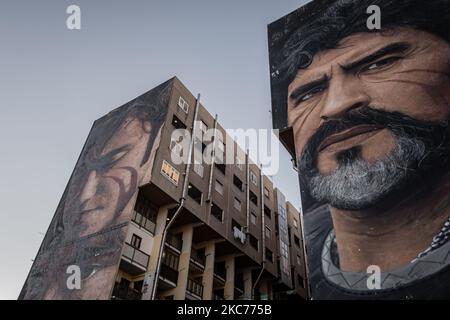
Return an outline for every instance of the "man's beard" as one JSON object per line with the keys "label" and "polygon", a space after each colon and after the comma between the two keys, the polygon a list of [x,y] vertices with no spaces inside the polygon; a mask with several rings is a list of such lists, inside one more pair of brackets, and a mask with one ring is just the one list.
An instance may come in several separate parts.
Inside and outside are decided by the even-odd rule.
{"label": "man's beard", "polygon": [[[397,112],[388,112],[367,107],[362,107],[351,111],[340,119],[325,122],[309,140],[306,145],[299,161],[299,171],[302,185],[307,187],[310,195],[318,202],[327,203],[336,208],[344,210],[360,210],[369,208],[378,204],[389,196],[414,187],[414,183],[422,179],[429,178],[438,170],[447,171],[450,149],[450,132],[448,120],[437,123],[418,120]],[[326,137],[358,125],[375,125],[389,130],[396,140],[396,146],[383,159],[370,163],[362,159],[360,147],[356,147],[337,153],[336,158],[338,166],[333,172],[327,175],[322,175],[317,168],[318,147]]]}

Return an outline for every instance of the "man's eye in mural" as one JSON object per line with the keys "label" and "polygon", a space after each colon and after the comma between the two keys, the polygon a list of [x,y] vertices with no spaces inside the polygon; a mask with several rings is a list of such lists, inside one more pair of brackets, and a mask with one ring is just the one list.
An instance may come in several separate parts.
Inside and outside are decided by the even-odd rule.
{"label": "man's eye in mural", "polygon": [[387,67],[391,66],[392,65],[396,62],[402,59],[402,57],[389,57],[387,58],[386,58],[370,64],[361,68],[360,72],[358,73],[361,73],[379,70],[383,70]]}
{"label": "man's eye in mural", "polygon": [[294,102],[294,107],[298,107],[302,103],[310,100],[326,90],[328,87],[328,77],[324,77],[324,78],[304,85],[297,88],[291,93],[290,97]]}
{"label": "man's eye in mural", "polygon": [[301,97],[300,98],[298,101],[301,103],[309,100],[316,96],[319,93],[321,93],[325,91],[326,87],[324,86],[316,88],[315,88]]}

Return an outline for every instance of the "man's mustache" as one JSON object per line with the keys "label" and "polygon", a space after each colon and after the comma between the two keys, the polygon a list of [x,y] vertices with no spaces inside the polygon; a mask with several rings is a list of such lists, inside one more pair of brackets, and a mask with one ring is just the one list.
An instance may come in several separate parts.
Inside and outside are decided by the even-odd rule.
{"label": "man's mustache", "polygon": [[[315,162],[321,144],[326,138],[357,126],[366,125],[370,125],[388,129],[396,136],[411,137],[420,137],[427,142],[444,141],[448,136],[448,130],[441,130],[448,127],[448,120],[439,122],[427,121],[416,119],[400,112],[390,112],[372,107],[364,106],[356,109],[350,110],[339,119],[328,120],[322,124],[308,141],[304,148],[300,158],[300,169],[312,169],[311,165]],[[436,136],[441,134],[442,137]]]}

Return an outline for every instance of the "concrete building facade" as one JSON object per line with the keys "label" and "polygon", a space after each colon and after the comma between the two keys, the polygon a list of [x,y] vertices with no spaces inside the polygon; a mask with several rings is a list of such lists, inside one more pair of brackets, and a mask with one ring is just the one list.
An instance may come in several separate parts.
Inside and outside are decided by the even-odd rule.
{"label": "concrete building facade", "polygon": [[[65,297],[71,298],[130,299],[218,300],[249,299],[306,299],[305,267],[300,214],[294,206],[285,200],[282,192],[275,188],[269,177],[262,175],[261,170],[235,142],[230,144],[228,139],[212,139],[214,147],[213,163],[175,163],[173,155],[193,157],[204,152],[207,147],[195,134],[187,156],[179,140],[172,138],[175,129],[186,129],[190,132],[203,134],[209,129],[214,128],[227,138],[225,130],[188,89],[175,77],[165,83],[166,93],[163,105],[158,107],[165,109],[152,150],[148,172],[142,175],[147,178],[136,184],[126,208],[128,220],[122,222],[123,234],[120,239],[120,254],[108,263],[113,266],[108,276],[104,276],[100,287],[97,280],[91,286],[87,285],[89,277],[83,278],[86,284],[82,290],[95,290],[104,292],[99,296],[92,294],[74,295],[70,291]],[[20,298],[59,298],[58,294],[31,294],[30,288],[42,272],[38,272],[38,264],[33,266]],[[222,164],[216,160],[221,151],[223,156],[228,152],[235,152],[236,164]],[[62,246],[42,245],[37,258],[43,256],[49,249]],[[116,179],[126,181],[130,178],[123,175]],[[109,232],[118,226],[103,229]],[[85,164],[79,161],[77,168]],[[80,240],[74,236],[75,243]],[[95,260],[95,252],[91,258]]]}

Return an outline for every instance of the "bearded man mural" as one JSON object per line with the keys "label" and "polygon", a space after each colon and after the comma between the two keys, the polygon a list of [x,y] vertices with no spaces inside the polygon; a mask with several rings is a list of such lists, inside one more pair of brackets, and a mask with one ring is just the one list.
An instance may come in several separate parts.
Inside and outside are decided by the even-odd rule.
{"label": "bearded man mural", "polygon": [[[450,0],[408,1],[376,0],[322,0],[313,2],[269,25],[269,40],[273,119],[274,128],[280,129],[280,138],[296,160],[299,174],[302,199],[310,294],[313,299],[407,299],[450,298],[450,162]],[[369,30],[367,21],[370,17],[366,10],[375,4],[381,11],[381,29]]]}

